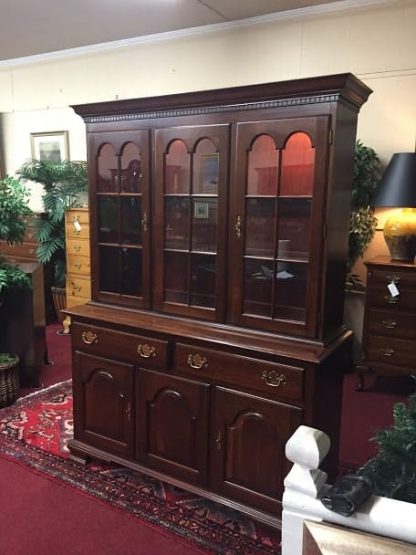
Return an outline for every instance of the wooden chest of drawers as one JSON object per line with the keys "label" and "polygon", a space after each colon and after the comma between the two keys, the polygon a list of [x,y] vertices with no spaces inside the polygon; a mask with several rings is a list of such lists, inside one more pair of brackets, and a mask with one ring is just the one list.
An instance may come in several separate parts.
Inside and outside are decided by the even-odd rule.
{"label": "wooden chest of drawers", "polygon": [[416,265],[408,263],[393,261],[386,257],[381,257],[367,263],[368,278],[363,338],[363,353],[362,362],[358,367],[359,379],[358,389],[364,388],[364,374],[369,372],[381,375],[411,375],[416,374]]}
{"label": "wooden chest of drawers", "polygon": [[66,286],[67,306],[69,308],[78,305],[84,304],[91,299],[90,257],[89,242],[90,235],[89,230],[89,217],[88,208],[77,208],[66,211],[65,220],[66,248],[67,270]]}

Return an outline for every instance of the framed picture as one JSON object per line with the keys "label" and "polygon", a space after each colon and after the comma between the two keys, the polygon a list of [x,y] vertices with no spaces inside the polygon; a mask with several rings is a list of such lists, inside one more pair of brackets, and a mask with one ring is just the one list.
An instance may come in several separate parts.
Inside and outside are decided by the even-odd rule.
{"label": "framed picture", "polygon": [[69,154],[68,131],[58,131],[56,132],[51,132],[31,133],[31,142],[32,158],[38,160],[52,162],[59,162],[69,159]]}
{"label": "framed picture", "polygon": [[218,154],[210,154],[201,156],[201,165],[200,188],[201,191],[207,193],[217,193],[218,185],[219,161]]}
{"label": "framed picture", "polygon": [[194,218],[199,219],[207,219],[209,216],[209,206],[208,202],[205,202],[195,201],[194,206]]}

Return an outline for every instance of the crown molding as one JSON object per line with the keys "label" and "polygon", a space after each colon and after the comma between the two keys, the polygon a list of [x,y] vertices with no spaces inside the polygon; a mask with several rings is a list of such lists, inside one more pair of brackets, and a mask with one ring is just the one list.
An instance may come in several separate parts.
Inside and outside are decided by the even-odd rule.
{"label": "crown molding", "polygon": [[397,5],[397,0],[340,0],[330,3],[284,11],[245,19],[189,28],[175,31],[153,34],[86,46],[0,61],[0,70],[19,66],[32,65],[46,62],[79,57],[85,55],[98,54],[121,49],[131,48],[140,45],[210,34],[226,31],[291,20],[299,20],[307,18],[360,10],[373,7],[393,5]]}

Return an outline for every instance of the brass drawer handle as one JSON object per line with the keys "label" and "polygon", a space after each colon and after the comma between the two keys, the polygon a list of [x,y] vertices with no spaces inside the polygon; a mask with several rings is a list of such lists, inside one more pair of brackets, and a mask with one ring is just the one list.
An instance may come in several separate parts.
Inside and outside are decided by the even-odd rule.
{"label": "brass drawer handle", "polygon": [[81,291],[82,287],[82,286],[75,284],[77,283],[72,282],[73,294],[78,293]]}
{"label": "brass drawer handle", "polygon": [[240,239],[241,237],[242,220],[240,215],[238,215],[236,219],[236,222],[234,227],[235,229],[237,238]]}
{"label": "brass drawer handle", "polygon": [[92,345],[98,342],[98,335],[91,331],[84,331],[82,334],[82,340],[85,344],[90,345]]}
{"label": "brass drawer handle", "polygon": [[396,284],[400,282],[400,275],[399,275],[395,273],[393,274],[387,274],[386,277],[387,281],[391,282],[389,283],[394,283]]}
{"label": "brass drawer handle", "polygon": [[273,387],[278,387],[282,385],[286,385],[287,384],[287,380],[285,375],[283,374],[279,374],[274,370],[269,371],[265,370],[261,373],[261,378],[268,386]]}
{"label": "brass drawer handle", "polygon": [[80,263],[75,263],[74,266],[76,269],[80,270],[82,266],[82,264]]}
{"label": "brass drawer handle", "polygon": [[189,354],[187,358],[187,363],[191,368],[196,369],[200,369],[208,366],[208,361],[206,357],[202,357],[201,355],[197,353],[198,354]]}
{"label": "brass drawer handle", "polygon": [[397,304],[399,301],[399,296],[394,297],[390,295],[385,295],[384,300],[389,304]]}
{"label": "brass drawer handle", "polygon": [[139,344],[137,348],[137,352],[141,357],[146,358],[150,358],[155,356],[156,354],[156,348],[146,343],[144,344]]}
{"label": "brass drawer handle", "polygon": [[387,347],[382,349],[382,355],[386,357],[390,357],[394,355],[395,351],[394,349],[390,347]]}
{"label": "brass drawer handle", "polygon": [[74,247],[74,251],[78,253],[79,252],[80,252],[82,247],[79,245],[75,245]]}
{"label": "brass drawer handle", "polygon": [[386,319],[388,320],[382,320],[382,326],[387,329],[393,329],[397,326],[397,322],[396,321],[391,319]]}

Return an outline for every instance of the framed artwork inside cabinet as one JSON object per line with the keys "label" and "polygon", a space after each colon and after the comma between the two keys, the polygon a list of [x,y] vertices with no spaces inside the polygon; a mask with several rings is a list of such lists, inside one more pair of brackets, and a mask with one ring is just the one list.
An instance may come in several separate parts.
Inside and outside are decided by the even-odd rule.
{"label": "framed artwork inside cabinet", "polygon": [[69,159],[69,150],[68,131],[58,131],[54,132],[49,132],[31,133],[31,151],[33,159],[49,162],[59,162]]}
{"label": "framed artwork inside cabinet", "polygon": [[216,193],[218,186],[218,162],[219,164],[218,154],[207,154],[201,156],[201,163],[200,186],[200,191],[206,193]]}

